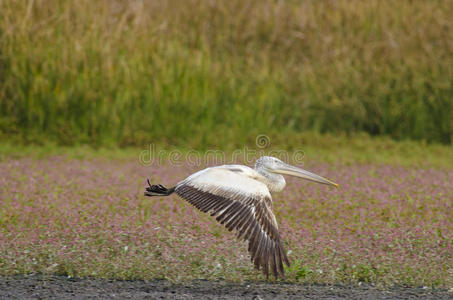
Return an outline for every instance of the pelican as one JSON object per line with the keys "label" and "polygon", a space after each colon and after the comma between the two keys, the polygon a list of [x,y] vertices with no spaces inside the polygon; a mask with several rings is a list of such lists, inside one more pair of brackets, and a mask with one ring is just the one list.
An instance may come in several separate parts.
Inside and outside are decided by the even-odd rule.
{"label": "pelican", "polygon": [[290,264],[279,234],[277,221],[273,212],[272,194],[282,191],[286,184],[283,175],[295,176],[311,181],[332,186],[339,187],[336,183],[303,169],[285,163],[276,157],[263,156],[256,161],[254,169],[241,165],[225,165],[207,168],[193,174],[178,183],[173,187],[169,189],[161,185],[151,185],[148,178],[148,186],[144,196],[167,196],[174,193],[187,201],[201,211],[214,217],[230,231],[235,231],[238,239],[248,240],[248,250],[251,256],[251,260],[257,270],[261,269],[268,279],[270,269],[275,278],[284,278],[283,261],[289,268]]}

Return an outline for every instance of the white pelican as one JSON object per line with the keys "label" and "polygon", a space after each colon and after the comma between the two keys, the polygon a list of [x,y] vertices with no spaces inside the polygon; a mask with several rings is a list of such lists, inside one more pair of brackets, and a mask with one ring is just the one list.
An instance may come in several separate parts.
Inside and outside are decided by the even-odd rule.
{"label": "white pelican", "polygon": [[254,169],[241,165],[225,165],[207,168],[191,175],[180,182],[174,187],[168,189],[161,185],[151,185],[148,179],[149,187],[146,188],[145,196],[168,196],[174,192],[203,212],[209,213],[213,216],[230,231],[235,230],[239,239],[248,240],[248,250],[251,255],[251,259],[257,269],[261,267],[264,274],[268,277],[270,267],[275,279],[279,276],[284,277],[283,261],[288,267],[290,264],[280,238],[276,219],[272,209],[272,199],[271,194],[282,191],[286,184],[285,179],[281,174],[296,176],[308,180],[337,187],[338,185],[320,176],[297,167],[291,166],[276,158],[267,156],[263,156],[257,160]]}

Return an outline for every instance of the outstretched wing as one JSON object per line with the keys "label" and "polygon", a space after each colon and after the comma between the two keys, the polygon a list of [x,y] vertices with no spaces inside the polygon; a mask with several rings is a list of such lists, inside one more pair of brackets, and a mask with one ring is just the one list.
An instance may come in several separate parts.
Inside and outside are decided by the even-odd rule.
{"label": "outstretched wing", "polygon": [[284,275],[283,261],[289,266],[289,262],[280,239],[277,222],[272,210],[272,203],[271,196],[267,187],[264,183],[250,178],[243,169],[223,166],[206,169],[198,172],[177,184],[174,192],[203,212],[209,213],[213,216],[230,231],[235,230],[239,239],[249,240],[248,249],[251,255],[251,259],[257,269],[261,269],[267,277],[270,269],[275,277]]}

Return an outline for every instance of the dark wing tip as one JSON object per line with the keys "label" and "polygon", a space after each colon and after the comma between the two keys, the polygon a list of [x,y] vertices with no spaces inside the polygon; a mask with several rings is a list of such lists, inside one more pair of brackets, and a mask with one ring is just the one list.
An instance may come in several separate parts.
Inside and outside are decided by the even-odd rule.
{"label": "dark wing tip", "polygon": [[235,230],[238,238],[248,240],[248,250],[251,256],[251,260],[257,270],[261,270],[267,279],[270,271],[275,278],[284,278],[284,273],[283,262],[289,266],[289,262],[283,249],[275,222],[275,218],[272,211],[272,200],[268,197],[246,198],[240,198],[236,199],[201,190],[189,185],[179,185],[176,191],[178,195],[203,212],[210,213],[218,222],[222,224],[230,231]]}

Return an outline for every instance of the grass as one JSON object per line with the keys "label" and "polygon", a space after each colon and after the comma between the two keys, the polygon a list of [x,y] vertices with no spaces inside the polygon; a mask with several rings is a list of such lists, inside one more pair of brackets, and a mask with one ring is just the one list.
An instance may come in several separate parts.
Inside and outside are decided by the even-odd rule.
{"label": "grass", "polygon": [[[364,1],[230,1],[205,3],[200,1],[86,1],[7,1],[0,1],[0,140],[24,144],[43,144],[109,146],[140,146],[151,141],[159,144],[197,148],[222,147],[237,147],[246,144],[258,134],[263,133],[273,136],[296,136],[302,132],[349,134],[360,132],[400,139],[415,139],[450,144],[453,136],[452,78],[453,74],[453,43],[451,38],[453,6],[451,1]],[[294,147],[300,144],[289,139],[287,143]]]}
{"label": "grass", "polygon": [[[199,213],[178,198],[144,199],[143,192],[146,177],[157,183],[173,184],[205,164],[189,165],[190,156],[206,157],[210,148],[226,150],[215,155],[230,158],[236,150],[259,149],[254,155],[284,149],[291,157],[303,150],[303,160],[296,163],[341,183],[341,191],[289,179],[286,191],[275,198],[275,210],[292,264],[287,270],[287,281],[310,283],[351,283],[366,282],[382,286],[394,284],[453,288],[452,178],[453,99],[453,42],[451,38],[453,2],[445,0],[396,2],[390,1],[226,1],[222,2],[182,1],[0,1],[0,230],[0,275],[38,273],[85,277],[132,279],[167,278],[174,281],[195,279],[264,280],[251,266],[245,246],[207,216]],[[141,158],[151,144],[165,163],[142,164]],[[255,138],[264,133],[271,145],[261,149]],[[247,161],[243,155],[233,161]]]}
{"label": "grass", "polygon": [[[6,143],[0,143],[0,161],[11,159],[33,158],[42,159],[54,156],[62,156],[73,159],[139,160],[141,154],[145,154],[145,160],[149,160],[149,155],[159,156],[161,161],[175,159],[181,163],[195,151],[198,157],[203,157],[209,151],[217,152],[219,161],[228,162],[234,161],[232,153],[239,151],[238,159],[244,161],[248,149],[255,152],[252,158],[261,154],[269,154],[282,152],[288,154],[285,158],[294,158],[294,153],[301,152],[303,161],[315,160],[330,163],[354,164],[361,163],[386,164],[398,166],[433,168],[449,168],[453,159],[453,152],[451,146],[439,144],[431,144],[406,140],[397,142],[389,138],[381,137],[371,137],[365,134],[354,135],[349,137],[340,135],[322,135],[305,133],[288,137],[276,135],[266,137],[269,143],[266,147],[261,148],[251,142],[246,146],[234,148],[231,144],[228,148],[213,147],[209,149],[182,147],[168,147],[164,145],[151,143],[138,147],[128,147],[120,149],[115,147],[92,147],[85,145],[68,147],[49,143],[41,146],[14,144],[10,142]],[[289,144],[298,144],[298,146],[288,146],[288,140],[292,140]],[[176,158],[170,158],[175,153],[180,155]]]}
{"label": "grass", "polygon": [[[139,160],[141,149],[116,150],[48,147],[44,149],[5,146],[1,148],[0,173],[0,275],[39,273],[81,277],[132,279],[166,278],[175,281],[198,279],[240,281],[265,279],[251,265],[245,244],[240,242],[207,215],[198,212],[178,197],[144,199],[143,192],[146,177],[153,182],[171,185],[203,166],[160,164],[142,165]],[[370,139],[366,148],[364,139],[340,141],[339,137],[330,137],[338,142],[330,151],[349,156],[330,161],[328,152],[321,147],[328,139],[320,139],[310,146],[303,161],[304,167],[339,183],[342,189],[336,190],[290,178],[286,190],[274,198],[274,209],[292,266],[286,270],[287,281],[301,283],[353,283],[366,282],[380,286],[401,285],[453,288],[452,264],[453,234],[452,230],[453,176],[450,147],[409,142],[400,144],[391,140]],[[375,162],[360,149],[370,153],[374,149],[387,149],[391,155],[375,150]],[[428,160],[418,164],[424,152]]]}

